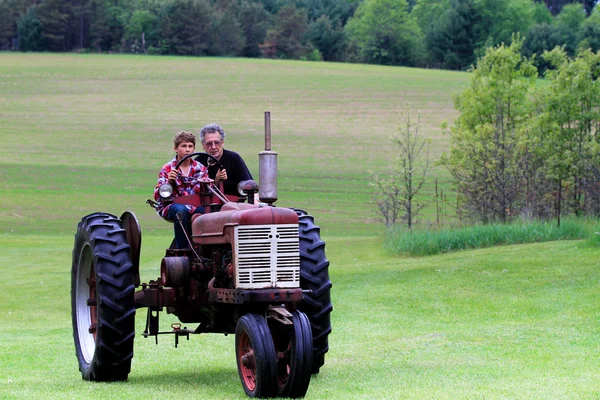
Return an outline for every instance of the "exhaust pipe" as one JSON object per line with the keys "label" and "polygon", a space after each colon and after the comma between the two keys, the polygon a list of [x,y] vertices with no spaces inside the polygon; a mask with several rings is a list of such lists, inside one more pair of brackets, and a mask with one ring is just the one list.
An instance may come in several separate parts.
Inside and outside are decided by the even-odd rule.
{"label": "exhaust pipe", "polygon": [[277,199],[277,153],[271,150],[271,138],[270,111],[265,111],[265,150],[259,153],[259,197],[260,201],[272,205]]}

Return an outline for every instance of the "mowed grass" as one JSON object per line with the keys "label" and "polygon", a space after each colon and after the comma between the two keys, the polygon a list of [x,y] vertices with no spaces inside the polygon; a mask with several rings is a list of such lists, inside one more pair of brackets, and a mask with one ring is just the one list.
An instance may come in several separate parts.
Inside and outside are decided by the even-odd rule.
{"label": "mowed grass", "polygon": [[[384,253],[380,239],[338,237],[328,239],[327,250],[334,284],[331,347],[320,374],[312,378],[307,398],[319,399],[378,398],[420,399],[505,398],[597,398],[600,357],[598,350],[598,251],[576,240],[488,249],[411,259],[390,257]],[[233,337],[213,334],[193,336],[175,348],[171,337],[161,336],[158,345],[142,336],[146,310],[139,310],[132,372],[127,382],[107,384],[83,381],[78,371],[72,339],[69,292],[71,236],[2,235],[0,241],[4,285],[0,294],[0,398],[100,399],[127,398],[245,398],[236,370]],[[141,262],[144,281],[158,276],[157,262],[169,238],[152,236],[144,239],[145,251]],[[160,326],[165,330],[173,318],[163,313]]]}
{"label": "mowed grass", "polygon": [[[263,148],[263,111],[272,112],[273,148],[279,155],[279,205],[304,208],[316,217],[331,265],[333,303],[331,348],[320,374],[312,379],[307,398],[382,398],[599,398],[598,251],[578,240],[502,247],[417,258],[399,258],[384,252],[383,226],[375,221],[367,171],[384,172],[393,153],[387,138],[395,130],[407,101],[422,114],[423,132],[433,140],[433,154],[438,156],[449,144],[439,128],[442,121],[455,119],[451,95],[466,86],[469,74],[440,71],[356,65],[258,60],[93,55],[17,54],[0,53],[0,269],[4,278],[0,293],[0,398],[103,399],[128,398],[244,398],[236,369],[232,336],[198,335],[174,348],[172,338],[144,339],[145,310],[138,311],[134,360],[128,382],[105,384],[82,381],[77,366],[72,337],[69,289],[72,245],[77,222],[88,212],[103,211],[118,214],[129,208],[139,216],[143,232],[141,269],[143,282],[157,277],[164,248],[171,242],[172,228],[143,203],[151,195],[158,169],[172,156],[171,139],[176,130],[194,130],[210,122],[222,123],[228,134],[226,146],[240,152],[258,178],[257,155]],[[447,173],[435,171],[445,192],[449,190]],[[163,313],[160,326],[167,328],[174,318]]]}

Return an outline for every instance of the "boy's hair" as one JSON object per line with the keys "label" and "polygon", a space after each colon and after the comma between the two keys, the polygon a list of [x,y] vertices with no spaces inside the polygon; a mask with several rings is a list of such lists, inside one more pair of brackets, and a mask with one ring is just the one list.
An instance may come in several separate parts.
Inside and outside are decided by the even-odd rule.
{"label": "boy's hair", "polygon": [[215,133],[215,132],[220,134],[221,141],[224,141],[225,137],[225,133],[223,129],[218,125],[214,123],[211,123],[202,128],[200,132],[200,138],[202,143],[204,143],[205,134],[210,133]]}
{"label": "boy's hair", "polygon": [[196,141],[195,135],[191,132],[185,131],[181,131],[176,133],[174,139],[173,138],[174,146],[176,149],[181,143],[186,142],[190,142],[194,144],[195,147]]}

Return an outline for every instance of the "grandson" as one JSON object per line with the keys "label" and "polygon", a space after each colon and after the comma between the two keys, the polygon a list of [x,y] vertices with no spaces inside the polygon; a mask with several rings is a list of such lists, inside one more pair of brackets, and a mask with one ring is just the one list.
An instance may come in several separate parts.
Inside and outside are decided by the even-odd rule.
{"label": "grandson", "polygon": [[174,136],[174,149],[176,153],[175,158],[163,166],[159,173],[158,182],[154,190],[154,198],[158,203],[157,211],[160,216],[169,221],[174,223],[175,244],[177,249],[190,248],[186,235],[191,238],[191,215],[195,213],[202,213],[204,210],[202,206],[197,207],[190,205],[171,203],[165,204],[164,200],[159,194],[159,190],[160,186],[166,183],[170,183],[173,187],[173,197],[199,194],[201,190],[199,180],[207,176],[207,168],[202,164],[190,157],[181,164],[178,169],[175,168],[179,160],[195,151],[196,138],[192,132],[180,131]]}

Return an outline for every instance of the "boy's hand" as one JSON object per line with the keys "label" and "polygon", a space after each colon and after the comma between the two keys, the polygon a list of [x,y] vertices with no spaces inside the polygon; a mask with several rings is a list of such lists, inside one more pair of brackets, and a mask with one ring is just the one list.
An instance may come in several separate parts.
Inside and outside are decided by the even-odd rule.
{"label": "boy's hand", "polygon": [[176,179],[177,179],[178,173],[176,170],[171,170],[168,174],[168,179],[171,183],[175,183]]}
{"label": "boy's hand", "polygon": [[222,179],[223,181],[227,179],[227,173],[225,169],[219,169],[215,176],[215,183],[219,183]]}

